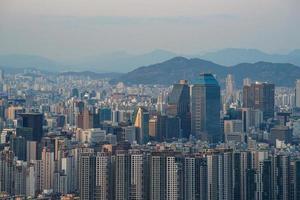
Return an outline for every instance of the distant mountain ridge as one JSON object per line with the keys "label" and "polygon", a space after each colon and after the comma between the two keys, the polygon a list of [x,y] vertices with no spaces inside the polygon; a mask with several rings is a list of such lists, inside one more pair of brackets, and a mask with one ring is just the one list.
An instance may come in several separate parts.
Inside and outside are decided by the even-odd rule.
{"label": "distant mountain ridge", "polygon": [[24,69],[28,68],[32,69],[33,68],[41,70],[46,70],[51,71],[51,72],[60,70],[63,67],[59,63],[55,61],[41,56],[31,55],[14,54],[10,54],[8,55],[0,55],[0,66],[5,69],[11,68],[18,69]]}
{"label": "distant mountain ridge", "polygon": [[129,54],[125,52],[116,52],[108,54],[104,54],[96,56],[92,56],[87,58],[78,58],[73,60],[67,61],[58,61],[41,56],[32,55],[14,54],[4,55],[0,55],[0,68],[15,68],[19,69],[26,68],[32,68],[45,71],[57,72],[72,71],[82,71],[87,70],[91,71],[104,73],[117,72],[127,72],[132,70],[136,68],[137,66],[154,64],[158,62],[161,62],[176,56],[176,54],[174,53],[162,50],[156,50],[151,52],[143,54],[137,55]]}
{"label": "distant mountain ridge", "polygon": [[225,77],[229,74],[234,74],[236,85],[241,88],[242,87],[243,79],[248,77],[254,81],[264,81],[273,83],[279,86],[294,86],[296,79],[300,78],[300,67],[291,64],[263,62],[251,63],[243,63],[230,67],[228,67],[198,58],[188,59],[184,57],[176,57],[164,62],[138,68],[126,74],[122,75],[117,79],[114,80],[114,82],[122,81],[128,84],[172,84],[181,79],[187,79],[192,83],[199,74],[200,73],[212,73],[216,75],[221,85],[224,85]]}
{"label": "distant mountain ridge", "polygon": [[295,65],[300,66],[300,50],[295,50],[287,54],[271,54],[265,53],[259,50],[253,49],[243,49],[233,48],[229,48],[227,49],[223,49],[215,52],[207,53],[202,55],[196,56],[198,57],[207,60],[209,60],[222,65],[231,66],[236,65],[240,63],[253,63],[263,61],[267,62],[280,63],[290,63]]}
{"label": "distant mountain ridge", "polygon": [[81,66],[88,66],[89,70],[98,71],[107,71],[108,68],[111,72],[127,72],[133,70],[138,66],[154,64],[158,62],[161,62],[174,57],[178,55],[175,53],[163,50],[155,50],[149,53],[133,55],[135,54],[129,54],[125,51],[117,52],[95,56],[83,59],[77,63],[74,63],[71,65],[80,67]]}
{"label": "distant mountain ridge", "polygon": [[0,55],[0,66],[3,68],[33,68],[46,71],[58,72],[69,71],[85,71],[85,70],[104,73],[109,72],[128,72],[133,70],[139,66],[144,66],[162,62],[177,56],[183,56],[187,58],[199,58],[211,61],[218,64],[228,66],[233,66],[242,63],[254,63],[262,61],[277,63],[289,63],[300,66],[300,50],[295,50],[287,54],[268,54],[255,49],[245,49],[229,48],[218,51],[209,53],[194,55],[189,55],[179,54],[163,50],[155,50],[151,52],[142,54],[130,54],[124,51],[96,55],[84,58],[75,58],[71,60],[59,61],[53,60],[42,56],[13,54],[7,55]]}
{"label": "distant mountain ridge", "polygon": [[58,74],[58,75],[71,76],[78,76],[91,77],[89,78],[94,79],[111,78],[117,78],[121,76],[123,74],[114,72],[108,73],[99,73],[88,71],[82,71],[78,72],[70,71],[66,71],[68,72],[63,72]]}

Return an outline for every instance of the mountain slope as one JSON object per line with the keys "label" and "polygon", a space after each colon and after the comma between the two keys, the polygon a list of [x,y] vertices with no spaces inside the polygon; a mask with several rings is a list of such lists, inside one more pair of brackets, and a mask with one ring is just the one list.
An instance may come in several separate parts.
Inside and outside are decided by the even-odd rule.
{"label": "mountain slope", "polygon": [[100,71],[119,72],[127,72],[133,70],[137,66],[154,64],[172,58],[176,56],[174,53],[162,50],[156,50],[145,54],[135,55],[129,54],[125,52],[116,52],[109,54],[105,54],[91,57],[82,59],[76,63],[73,63],[72,66],[79,68],[85,65],[89,70],[96,71]]}
{"label": "mountain slope", "polygon": [[244,78],[248,77],[256,81],[266,81],[274,83],[279,86],[294,86],[295,80],[300,77],[300,68],[291,64],[283,64],[264,62],[259,62],[251,64],[249,63],[243,63],[232,67],[228,67],[216,64],[212,62],[200,59],[189,59],[182,57],[176,57],[161,63],[139,68],[121,76],[113,82],[123,81],[128,84],[171,84],[176,82],[181,79],[186,79],[192,82],[199,73],[212,73],[216,75],[221,85],[223,85],[225,78],[229,73],[234,75],[237,86],[241,87]]}
{"label": "mountain slope", "polygon": [[300,50],[295,50],[288,54],[268,54],[258,50],[254,49],[243,49],[233,48],[229,48],[227,49],[223,49],[215,52],[207,53],[203,55],[197,56],[198,57],[203,59],[212,61],[216,63],[228,66],[232,66],[237,64],[240,63],[253,63],[263,61],[267,62],[280,63],[291,63],[300,66]]}
{"label": "mountain slope", "polygon": [[47,58],[41,56],[31,55],[13,54],[9,54],[11,55],[0,55],[0,66],[4,68],[14,68],[18,69],[23,68],[21,69],[29,68],[33,68],[41,70],[52,71],[58,71],[61,69],[61,65],[57,63],[57,62]]}
{"label": "mountain slope", "polygon": [[127,72],[133,70],[137,66],[154,64],[174,57],[176,54],[168,51],[160,50],[156,50],[151,52],[143,54],[135,55],[124,52],[117,52],[84,58],[75,58],[71,60],[58,62],[47,58],[42,56],[18,54],[0,55],[0,64],[1,68],[10,69],[19,69],[32,68],[47,71],[55,72],[70,71],[74,70],[79,71],[86,70],[104,73],[113,72]]}

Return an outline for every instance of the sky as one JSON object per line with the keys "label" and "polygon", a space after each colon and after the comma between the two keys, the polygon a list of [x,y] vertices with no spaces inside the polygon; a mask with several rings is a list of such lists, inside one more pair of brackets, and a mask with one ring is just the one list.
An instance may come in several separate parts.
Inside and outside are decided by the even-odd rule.
{"label": "sky", "polygon": [[101,54],[109,52],[124,51],[137,54],[159,49],[169,50],[181,54],[194,54],[226,48],[253,48],[272,53],[285,53],[300,48],[300,0],[295,0],[0,0],[0,54],[30,54],[39,55],[51,58],[65,60]]}

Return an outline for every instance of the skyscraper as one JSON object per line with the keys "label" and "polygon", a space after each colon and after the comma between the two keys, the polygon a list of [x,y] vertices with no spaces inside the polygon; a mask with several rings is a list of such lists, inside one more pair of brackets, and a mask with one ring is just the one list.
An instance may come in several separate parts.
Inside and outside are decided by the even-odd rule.
{"label": "skyscraper", "polygon": [[211,74],[201,74],[196,80],[191,89],[191,122],[192,134],[193,134],[203,140],[207,140],[210,142],[217,142],[222,140],[220,128],[220,87],[215,77]]}
{"label": "skyscraper", "polygon": [[274,104],[275,88],[274,84],[273,84],[257,82],[255,83],[250,84],[252,85],[247,85],[243,87],[243,107],[246,108],[250,108],[262,110],[264,119],[273,118],[274,116]]}
{"label": "skyscraper", "polygon": [[196,159],[192,157],[186,157],[188,158],[184,158],[184,181],[184,199],[189,199],[194,200],[195,198],[195,161]]}
{"label": "skyscraper", "polygon": [[277,176],[275,176],[277,186],[275,190],[275,196],[273,196],[277,199],[282,199],[286,200],[291,199],[290,196],[290,184],[289,186],[290,178],[290,157],[285,155],[277,155],[275,159],[275,161],[274,165]]}
{"label": "skyscraper", "polygon": [[114,171],[114,190],[115,188],[114,194],[115,198],[114,199],[118,200],[129,199],[130,191],[130,158],[127,152],[125,151],[118,151],[115,156]]}
{"label": "skyscraper", "polygon": [[99,119],[100,117],[100,122],[109,121],[113,120],[112,119],[112,113],[111,108],[101,108],[98,112],[100,116]]}
{"label": "skyscraper", "polygon": [[53,189],[53,183],[54,167],[55,169],[54,162],[54,152],[51,152],[47,147],[43,148],[42,152],[43,172],[43,189]]}
{"label": "skyscraper", "polygon": [[207,157],[196,157],[195,162],[195,199],[198,200],[206,200],[207,198],[208,189],[207,184],[208,177],[207,174]]}
{"label": "skyscraper", "polygon": [[152,153],[152,154],[149,158],[150,172],[149,170],[150,177],[149,175],[150,181],[150,200],[154,200],[158,199],[165,200],[166,198],[166,178],[165,180],[166,172],[166,162],[165,157],[162,156],[158,153]]}
{"label": "skyscraper", "polygon": [[251,79],[250,78],[246,78],[244,79],[243,80],[243,86],[250,86],[251,84]]}
{"label": "skyscraper", "polygon": [[149,120],[149,135],[152,139],[156,139],[156,138],[158,135],[158,120],[156,116],[155,117]]}
{"label": "skyscraper", "polygon": [[149,113],[146,109],[142,107],[138,107],[135,112],[133,119],[135,128],[136,126],[137,142],[140,144],[144,144],[148,142],[149,140]]}
{"label": "skyscraper", "polygon": [[20,114],[21,118],[22,116],[22,124],[23,128],[30,128],[32,132],[31,131],[32,136],[32,140],[35,141],[39,142],[43,136],[43,114],[39,113],[23,113],[25,114]]}
{"label": "skyscraper", "polygon": [[191,124],[190,119],[190,90],[189,85],[188,85],[186,80],[180,80],[179,84],[174,84],[171,92],[168,98],[168,104],[167,115],[175,117],[179,117],[180,121],[180,126],[182,133],[182,137],[188,138],[190,134],[190,128]]}
{"label": "skyscraper", "polygon": [[296,162],[295,160],[295,165],[294,169],[295,167],[294,174],[294,198],[296,199],[300,199],[300,162],[298,159]]}
{"label": "skyscraper", "polygon": [[172,156],[166,156],[166,200],[181,199],[183,199],[182,194],[183,196],[183,192],[182,190],[183,186],[181,184],[183,183],[181,173],[182,175],[182,161],[180,157],[170,155]]}
{"label": "skyscraper", "polygon": [[144,196],[144,178],[143,170],[144,160],[143,154],[138,151],[134,151],[134,149],[130,154],[130,195],[129,193],[130,199],[140,200],[145,199]]}
{"label": "skyscraper", "polygon": [[296,107],[300,107],[300,80],[299,78],[296,82],[295,93],[295,103]]}
{"label": "skyscraper", "polygon": [[10,150],[5,150],[0,152],[0,169],[1,167],[0,174],[0,190],[3,191],[4,191],[10,194],[13,194],[14,190],[14,167],[15,163],[14,156],[14,152]]}
{"label": "skyscraper", "polygon": [[80,153],[79,162],[79,183],[80,199],[85,200],[89,200],[94,199],[95,195],[95,164],[96,160],[95,158],[93,149],[86,148]]}
{"label": "skyscraper", "polygon": [[110,171],[111,167],[111,163],[110,154],[102,152],[98,152],[96,156],[96,182],[95,180],[96,188],[95,195],[96,199],[104,200],[112,198],[111,197],[112,191],[111,182],[111,175]]}
{"label": "skyscraper", "polygon": [[227,99],[230,98],[232,98],[234,93],[234,78],[232,74],[228,74],[226,78],[226,95]]}

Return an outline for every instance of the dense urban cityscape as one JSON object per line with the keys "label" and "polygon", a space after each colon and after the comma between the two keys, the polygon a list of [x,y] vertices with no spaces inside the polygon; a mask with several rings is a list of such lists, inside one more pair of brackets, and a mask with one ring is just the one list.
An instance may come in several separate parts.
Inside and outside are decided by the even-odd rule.
{"label": "dense urban cityscape", "polygon": [[300,200],[300,15],[300,0],[47,0],[0,0],[0,200]]}
{"label": "dense urban cityscape", "polygon": [[271,83],[259,82],[245,78],[243,85],[235,85],[235,76],[228,74],[223,86],[215,75],[199,72],[195,81],[180,80],[172,85],[126,85],[121,82],[113,85],[108,78],[95,79],[77,74],[63,74],[59,75],[45,74],[37,70],[25,70],[21,73],[9,74],[1,70],[1,91],[0,114],[1,140],[0,179],[1,199],[117,199],[136,199],[167,200],[180,199],[211,200],[222,199],[235,200],[300,199],[300,79],[296,82],[294,88],[278,87]]}

